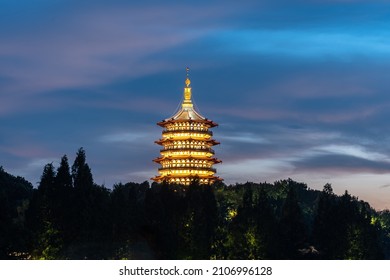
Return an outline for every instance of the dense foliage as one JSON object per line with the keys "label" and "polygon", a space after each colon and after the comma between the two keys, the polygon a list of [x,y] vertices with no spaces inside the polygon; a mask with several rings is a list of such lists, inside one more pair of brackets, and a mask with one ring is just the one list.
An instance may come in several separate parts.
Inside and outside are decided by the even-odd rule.
{"label": "dense foliage", "polygon": [[249,183],[232,185],[216,184],[212,186],[201,185],[195,181],[189,186],[167,184],[131,183],[114,185],[112,190],[95,184],[83,149],[80,149],[72,166],[69,165],[67,157],[63,157],[57,170],[52,164],[45,165],[38,188],[34,189],[31,184],[22,178],[12,176],[0,168],[0,258],[7,259],[225,259],[390,259],[390,211],[377,212],[367,203],[359,200],[347,192],[341,196],[334,194],[331,185],[325,185],[323,191],[311,190],[304,184],[288,179],[272,183]]}

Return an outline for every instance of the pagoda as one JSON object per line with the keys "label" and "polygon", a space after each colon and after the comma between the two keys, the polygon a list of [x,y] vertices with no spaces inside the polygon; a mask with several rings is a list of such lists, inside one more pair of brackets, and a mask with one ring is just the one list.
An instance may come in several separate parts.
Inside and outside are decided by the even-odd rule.
{"label": "pagoda", "polygon": [[210,128],[218,126],[218,124],[204,117],[195,109],[192,101],[191,82],[189,78],[189,69],[187,66],[187,70],[184,92],[184,97],[180,109],[171,117],[156,124],[163,127],[162,138],[154,142],[163,147],[160,151],[161,156],[155,159],[154,162],[161,164],[161,168],[158,169],[159,175],[151,179],[157,182],[167,182],[188,185],[195,179],[199,180],[199,184],[210,184],[216,181],[221,181],[222,179],[214,175],[217,171],[212,166],[222,161],[214,157],[214,151],[211,147],[220,143],[212,139],[213,134]]}

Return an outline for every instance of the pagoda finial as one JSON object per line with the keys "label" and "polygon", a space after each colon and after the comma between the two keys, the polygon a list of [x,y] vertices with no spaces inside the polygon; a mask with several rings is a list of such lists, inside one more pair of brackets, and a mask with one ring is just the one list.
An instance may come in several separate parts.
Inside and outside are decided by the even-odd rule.
{"label": "pagoda finial", "polygon": [[185,83],[187,88],[188,88],[191,82],[189,78],[189,72],[190,68],[188,67],[186,67],[186,78]]}
{"label": "pagoda finial", "polygon": [[183,107],[191,107],[191,109],[193,105],[192,104],[191,97],[192,93],[191,92],[191,88],[190,86],[191,82],[189,78],[189,67],[186,67],[186,78],[185,82],[186,86],[184,89],[184,100],[182,106]]}

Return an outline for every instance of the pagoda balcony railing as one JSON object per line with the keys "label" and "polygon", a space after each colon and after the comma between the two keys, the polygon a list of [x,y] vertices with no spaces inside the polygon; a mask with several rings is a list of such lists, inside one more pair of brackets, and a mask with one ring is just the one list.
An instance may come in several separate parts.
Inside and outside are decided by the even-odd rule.
{"label": "pagoda balcony railing", "polygon": [[189,130],[194,131],[206,131],[210,128],[208,127],[204,127],[192,126],[194,127],[188,126],[178,126],[176,127],[166,127],[166,130],[175,131]]}
{"label": "pagoda balcony railing", "polygon": [[213,149],[209,148],[163,148],[165,149],[161,149],[160,152],[175,151],[188,151],[205,152],[212,152],[210,153],[215,154],[215,151]]}
{"label": "pagoda balcony railing", "polygon": [[191,133],[204,134],[208,135],[213,136],[213,135],[212,131],[206,130],[208,131],[204,130],[163,130],[162,134],[173,133]]}
{"label": "pagoda balcony railing", "polygon": [[158,169],[159,171],[174,170],[194,170],[207,171],[211,171],[215,173],[217,172],[215,168],[203,167],[169,167],[163,168],[163,167]]}

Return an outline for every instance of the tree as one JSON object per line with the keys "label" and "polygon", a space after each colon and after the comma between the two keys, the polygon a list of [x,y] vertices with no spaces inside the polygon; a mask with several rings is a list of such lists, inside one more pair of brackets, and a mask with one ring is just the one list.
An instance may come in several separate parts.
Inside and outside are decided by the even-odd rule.
{"label": "tree", "polygon": [[17,258],[24,257],[28,251],[29,238],[30,234],[25,222],[30,200],[33,194],[33,186],[22,177],[16,177],[4,171],[4,170],[0,165],[0,259]]}
{"label": "tree", "polygon": [[[32,257],[38,259],[57,259],[61,258],[61,251],[62,237],[59,229],[60,223],[58,220],[58,204],[59,200],[58,195],[58,191],[55,184],[56,173],[55,173],[53,164],[51,163],[45,165],[35,198],[35,200],[32,204],[31,210],[36,212],[37,217],[36,222],[38,223],[34,226],[33,237],[34,248],[32,252]],[[31,214],[35,214],[30,211],[30,218],[34,219]]]}
{"label": "tree", "polygon": [[73,206],[74,202],[74,191],[72,181],[72,177],[70,173],[70,168],[67,157],[65,154],[61,159],[60,165],[57,170],[56,176],[54,181],[55,189],[55,194],[53,198],[55,214],[54,226],[59,230],[58,234],[62,237],[64,250],[66,250],[73,240],[75,234],[73,230],[74,217],[78,214]]}
{"label": "tree", "polygon": [[148,240],[151,248],[153,249],[157,258],[164,259],[177,259],[188,258],[181,250],[181,244],[183,244],[183,239],[185,239],[186,233],[183,233],[183,224],[185,228],[184,218],[186,211],[186,202],[184,186],[164,182],[160,184],[152,184],[151,188],[147,190],[145,198],[145,210],[146,224],[144,227],[144,233]]}
{"label": "tree", "polygon": [[201,185],[197,182],[193,182],[190,186],[187,195],[188,207],[184,226],[187,227],[187,247],[189,250],[189,256],[193,259],[210,259],[212,252],[212,245],[214,241],[217,219],[217,207],[213,189],[208,185]]}
{"label": "tree", "polygon": [[56,183],[57,189],[61,190],[61,193],[69,193],[73,186],[72,183],[72,177],[70,173],[70,167],[68,162],[68,158],[65,154],[61,159],[60,165],[57,170],[56,181],[55,179]]}
{"label": "tree", "polygon": [[313,231],[313,239],[315,246],[320,252],[323,258],[327,259],[331,259],[337,256],[341,255],[337,252],[341,249],[340,244],[337,244],[336,240],[341,240],[339,235],[342,229],[343,225],[341,225],[340,214],[337,210],[337,204],[336,197],[330,184],[326,184],[323,188],[323,190],[319,196],[314,220]]}
{"label": "tree", "polygon": [[244,187],[244,191],[242,195],[242,203],[237,209],[237,215],[234,217],[229,225],[229,234],[227,242],[228,244],[229,252],[228,259],[257,259],[257,253],[259,250],[258,246],[258,242],[256,234],[256,227],[254,223],[254,218],[253,195],[252,187],[248,185]]}
{"label": "tree", "polygon": [[302,249],[307,239],[305,227],[303,217],[294,188],[290,186],[288,190],[287,196],[284,202],[280,219],[280,224],[282,236],[282,242],[283,246],[282,250],[284,253],[282,258],[291,259],[295,259],[299,258],[299,249]]}
{"label": "tree", "polygon": [[86,157],[84,149],[80,148],[77,153],[74,162],[72,166],[72,175],[74,190],[73,201],[74,201],[72,209],[74,228],[73,226],[74,234],[74,239],[81,241],[88,241],[88,229],[87,220],[91,220],[88,216],[91,205],[91,194],[93,186],[93,181],[91,171],[86,161]]}
{"label": "tree", "polygon": [[87,191],[93,187],[93,180],[91,170],[89,166],[86,162],[86,157],[85,152],[83,148],[80,148],[77,153],[74,163],[72,166],[72,171],[73,185],[75,189],[82,189]]}
{"label": "tree", "polygon": [[52,223],[55,218],[55,197],[56,193],[55,186],[55,178],[56,174],[55,173],[53,164],[51,163],[45,165],[38,188],[38,193],[40,204],[40,216],[42,221],[49,221]]}
{"label": "tree", "polygon": [[38,189],[42,195],[47,197],[48,198],[52,196],[54,187],[55,174],[54,167],[52,163],[50,163],[45,165],[38,188]]}
{"label": "tree", "polygon": [[47,260],[54,260],[63,259],[62,253],[62,241],[63,243],[62,237],[60,233],[49,221],[45,221],[40,233],[37,238],[37,244],[33,253],[33,257],[38,259]]}
{"label": "tree", "polygon": [[258,193],[258,195],[254,207],[254,221],[256,229],[256,239],[257,243],[256,248],[257,250],[255,255],[257,259],[276,259],[279,257],[279,253],[281,249],[279,245],[280,232],[276,220],[275,214],[269,199],[266,192],[262,186]]}
{"label": "tree", "polygon": [[383,253],[379,246],[380,239],[379,226],[373,218],[373,211],[368,204],[358,201],[356,197],[351,196],[347,191],[340,197],[334,195],[330,185],[326,184],[319,198],[316,216],[314,222],[313,239],[321,253],[321,258],[326,259],[374,259],[383,258]]}

